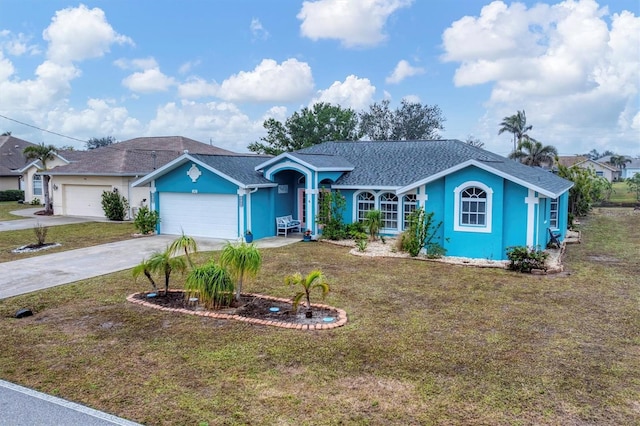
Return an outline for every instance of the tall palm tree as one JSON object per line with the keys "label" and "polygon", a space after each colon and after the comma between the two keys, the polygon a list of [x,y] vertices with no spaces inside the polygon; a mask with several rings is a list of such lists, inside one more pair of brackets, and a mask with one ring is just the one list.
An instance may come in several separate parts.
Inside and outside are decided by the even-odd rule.
{"label": "tall palm tree", "polygon": [[632,160],[627,158],[623,155],[613,155],[610,157],[609,164],[621,170],[625,168],[626,168],[626,164],[632,162]]}
{"label": "tall palm tree", "polygon": [[194,267],[193,261],[190,257],[189,252],[196,253],[198,249],[197,247],[197,243],[194,238],[186,235],[182,231],[182,235],[175,240],[171,243],[168,249],[171,254],[177,255],[180,251],[184,251],[185,257],[190,267]]}
{"label": "tall palm tree", "polygon": [[500,128],[498,133],[499,135],[505,132],[513,133],[513,139],[514,145],[513,152],[517,151],[517,146],[523,139],[528,131],[532,129],[532,125],[527,125],[526,112],[522,110],[511,116],[505,117],[500,124],[501,128]]}
{"label": "tall palm tree", "polygon": [[[58,149],[52,145],[46,145],[42,142],[41,144],[29,146],[24,149],[23,152],[27,160],[39,160],[41,164],[41,170],[47,170],[47,162],[54,159]],[[50,201],[49,184],[50,176],[45,174],[43,178],[43,189],[45,210],[45,214],[52,214],[53,210]]]}
{"label": "tall palm tree", "polygon": [[509,155],[509,158],[520,160],[521,163],[532,166],[540,166],[543,164],[553,164],[555,158],[558,154],[556,148],[550,145],[544,145],[540,142],[525,135],[518,145],[518,149]]}

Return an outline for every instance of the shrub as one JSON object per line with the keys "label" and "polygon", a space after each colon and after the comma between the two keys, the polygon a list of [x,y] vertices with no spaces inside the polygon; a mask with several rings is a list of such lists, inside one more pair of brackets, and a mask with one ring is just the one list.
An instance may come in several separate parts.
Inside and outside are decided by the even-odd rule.
{"label": "shrub", "polygon": [[446,253],[446,249],[439,244],[436,240],[440,238],[437,233],[443,222],[434,225],[434,212],[426,213],[422,207],[412,212],[409,218],[409,228],[403,233],[399,239],[400,249],[407,252],[413,257],[417,256],[423,248],[426,248],[428,258],[440,258]]}
{"label": "shrub", "polygon": [[48,229],[50,229],[46,226],[44,226],[40,223],[38,222],[33,226],[34,233],[36,237],[38,247],[39,246],[41,246],[45,245],[46,241],[46,237],[48,233]]}
{"label": "shrub", "polygon": [[316,221],[322,228],[322,237],[331,240],[338,240],[347,238],[348,234],[342,220],[343,215],[346,204],[346,199],[339,191],[331,192],[322,191],[319,201],[319,209]]}
{"label": "shrub", "polygon": [[371,210],[366,212],[365,217],[364,224],[368,231],[369,235],[372,240],[376,240],[382,225],[382,212],[379,210]]}
{"label": "shrub", "polygon": [[523,246],[513,246],[507,248],[507,258],[509,259],[510,263],[508,267],[511,270],[530,273],[534,269],[540,269],[545,271],[547,270],[545,262],[549,254],[536,248],[530,248]]}
{"label": "shrub", "polygon": [[234,289],[234,285],[230,274],[225,268],[211,262],[199,267],[194,268],[188,275],[185,283],[185,287],[188,297],[198,297],[203,304],[208,308],[213,309],[217,309],[230,306],[233,299]]}
{"label": "shrub", "polygon": [[367,247],[368,243],[366,236],[366,234],[362,234],[364,235],[364,238],[360,238],[356,239],[356,246],[359,252],[365,252]]}
{"label": "shrub", "polygon": [[3,190],[5,191],[0,191],[0,202],[5,201],[23,201],[24,199],[24,191],[20,190]]}
{"label": "shrub", "polygon": [[119,194],[118,190],[115,187],[111,192],[107,191],[103,191],[102,196],[102,207],[106,217],[110,220],[121,221],[125,219],[129,205],[127,199]]}
{"label": "shrub", "polygon": [[37,206],[41,205],[41,202],[39,198],[35,197],[31,200],[30,204],[32,205],[36,205]]}
{"label": "shrub", "polygon": [[134,225],[137,230],[142,234],[149,234],[155,231],[157,225],[159,221],[159,214],[156,210],[151,210],[147,207],[143,205],[138,211],[134,219]]}

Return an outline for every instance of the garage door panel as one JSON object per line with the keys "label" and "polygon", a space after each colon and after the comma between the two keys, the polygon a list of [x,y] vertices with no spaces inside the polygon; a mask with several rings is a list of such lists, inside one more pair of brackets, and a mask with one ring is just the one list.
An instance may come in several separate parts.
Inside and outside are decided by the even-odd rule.
{"label": "garage door panel", "polygon": [[64,214],[70,216],[105,217],[104,211],[102,207],[102,195],[103,191],[112,191],[112,186],[96,185],[63,185],[64,195],[65,209]]}
{"label": "garage door panel", "polygon": [[237,231],[238,226],[237,213],[237,196],[233,194],[202,194],[180,193],[159,193],[160,217],[160,230],[161,234],[178,235],[183,233],[188,236],[233,239],[238,238]]}

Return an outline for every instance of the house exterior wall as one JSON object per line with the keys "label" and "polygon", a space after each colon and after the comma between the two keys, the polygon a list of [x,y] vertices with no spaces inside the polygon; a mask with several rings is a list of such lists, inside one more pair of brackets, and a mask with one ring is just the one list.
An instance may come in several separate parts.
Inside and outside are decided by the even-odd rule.
{"label": "house exterior wall", "polygon": [[632,178],[636,175],[634,174],[640,174],[640,167],[628,167],[624,169],[623,170],[623,175],[622,177],[626,179],[628,178]]}
{"label": "house exterior wall", "polygon": [[[527,231],[527,216],[528,206],[525,201],[528,195],[528,190],[525,188],[508,180],[504,180],[503,190],[504,192],[503,199],[508,201],[503,204],[503,214],[504,220],[502,224],[503,236],[503,247],[508,247],[522,245],[526,245]],[[506,251],[501,255],[506,256]]]}
{"label": "house exterior wall", "polygon": [[[447,255],[475,258],[496,259],[504,259],[503,232],[504,188],[503,179],[497,176],[474,167],[469,167],[453,173],[445,178],[444,193],[444,241],[443,245],[447,250]],[[478,182],[485,185],[492,193],[491,206],[486,209],[491,212],[491,218],[487,217],[487,225],[482,231],[479,226],[477,232],[471,228],[463,230],[456,230],[456,224],[460,218],[455,214],[455,206],[458,202],[455,195],[456,189],[464,187],[473,182]],[[490,228],[490,232],[485,232]]]}
{"label": "house exterior wall", "polygon": [[584,169],[590,168],[595,171],[598,176],[602,176],[610,182],[612,182],[620,175],[620,171],[615,170],[615,171],[598,163],[594,161],[588,161],[586,162],[577,164],[576,167],[586,168]]}
{"label": "house exterior wall", "polygon": [[20,179],[20,175],[16,174],[15,176],[0,176],[0,191],[9,190],[18,190],[22,189],[20,186],[21,182]]}
{"label": "house exterior wall", "polygon": [[259,238],[270,237],[276,235],[276,227],[275,220],[276,216],[274,212],[275,200],[275,196],[277,192],[277,188],[264,188],[250,194],[251,202],[251,211],[247,213],[250,215],[251,220],[247,222],[247,229],[251,230],[255,239]]}
{"label": "house exterior wall", "polygon": [[[44,201],[44,191],[42,195],[33,195],[33,178],[34,174],[41,172],[37,167],[33,166],[27,169],[22,175],[22,188],[25,192],[25,203],[31,203],[34,198],[38,198],[42,204]],[[47,162],[47,166],[49,170],[61,165],[66,165],[67,163],[61,160],[57,157],[53,157],[55,158]],[[53,200],[53,195],[52,186],[53,184],[50,180],[50,195]]]}
{"label": "house exterior wall", "polygon": [[[149,187],[138,187],[132,188],[131,184],[135,179],[134,177],[120,176],[70,176],[52,175],[50,183],[50,193],[53,205],[54,214],[59,215],[67,215],[71,214],[68,208],[71,200],[65,200],[65,186],[95,186],[100,196],[102,193],[102,187],[109,187],[117,189],[119,193],[129,201],[130,217],[134,216],[140,206],[144,205],[148,206],[150,198]],[[105,217],[104,214],[98,217]]]}

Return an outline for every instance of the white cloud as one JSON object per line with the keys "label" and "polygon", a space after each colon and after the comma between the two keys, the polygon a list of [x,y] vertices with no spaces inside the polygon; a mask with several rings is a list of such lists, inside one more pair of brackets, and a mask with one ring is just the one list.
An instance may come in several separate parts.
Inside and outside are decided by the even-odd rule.
{"label": "white cloud", "polygon": [[344,82],[335,81],[328,89],[318,91],[318,95],[312,100],[311,105],[320,102],[325,102],[339,105],[347,108],[351,108],[357,111],[366,108],[371,104],[376,88],[371,83],[369,79],[363,78],[359,78],[353,75],[349,75]]}
{"label": "white cloud", "polygon": [[556,145],[560,151],[589,151],[594,143],[611,144],[609,149],[638,140],[638,132],[632,129],[633,120],[639,109],[638,105],[640,57],[637,52],[640,41],[640,18],[627,11],[609,16],[606,8],[600,8],[595,0],[568,0],[552,5],[537,5],[531,8],[519,3],[508,5],[499,0],[483,7],[478,17],[467,16],[453,23],[443,34],[444,61],[460,63],[454,75],[454,84],[459,87],[491,83],[491,94],[486,104],[489,119],[497,126],[503,117],[514,114],[518,110],[526,109],[528,121],[535,126],[531,135],[545,142]]}
{"label": "white cloud", "polygon": [[27,53],[34,55],[40,53],[39,48],[35,45],[29,44],[30,38],[22,33],[15,35],[8,30],[2,30],[0,33],[0,51],[4,51],[13,56],[21,56]]}
{"label": "white cloud", "polygon": [[411,103],[418,103],[422,104],[421,98],[417,95],[406,95],[408,96],[404,96],[403,99],[404,100]]}
{"label": "white cloud", "polygon": [[146,70],[160,67],[156,60],[152,57],[148,57],[146,58],[140,58],[132,59],[120,58],[114,61],[114,65],[121,69],[126,70]]}
{"label": "white cloud", "polygon": [[405,79],[412,76],[423,74],[425,72],[423,68],[411,66],[408,61],[404,60],[400,60],[393,71],[391,75],[387,77],[385,81],[388,83],[395,84],[399,83]]}
{"label": "white cloud", "polygon": [[209,83],[205,80],[199,77],[191,77],[184,83],[178,84],[178,93],[180,98],[189,99],[195,99],[215,96],[218,91],[219,87],[216,83]]}
{"label": "white cloud", "polygon": [[143,93],[153,93],[167,91],[172,86],[176,84],[174,79],[165,75],[157,68],[153,68],[151,69],[147,69],[141,72],[137,72],[130,75],[123,79],[122,84],[130,90],[134,92]]}
{"label": "white cloud", "polygon": [[181,74],[185,74],[189,73],[192,69],[200,65],[201,61],[200,60],[197,60],[193,61],[189,61],[185,63],[180,66],[178,72]]}
{"label": "white cloud", "polygon": [[315,41],[321,39],[338,39],[346,47],[356,47],[361,46],[365,47],[378,45],[387,38],[383,31],[389,16],[399,9],[410,5],[413,0],[318,0],[313,2],[304,0],[302,8],[297,17],[301,22],[301,34]]}
{"label": "white cloud", "polygon": [[50,25],[43,31],[43,37],[49,44],[47,55],[53,61],[65,63],[103,56],[110,48],[111,44],[133,44],[131,39],[116,32],[106,20],[104,12],[100,8],[88,9],[84,4],[76,8],[68,8],[57,11]]}
{"label": "white cloud", "polygon": [[311,69],[308,64],[294,59],[289,59],[279,64],[275,61],[270,59],[264,59],[253,71],[249,72],[242,71],[226,79],[220,86],[218,96],[222,99],[235,102],[292,102],[302,100],[312,92],[314,84]]}
{"label": "white cloud", "polygon": [[224,102],[199,103],[191,101],[183,101],[179,104],[172,102],[161,106],[157,109],[155,118],[150,121],[147,133],[150,137],[161,134],[182,135],[204,142],[212,141],[213,145],[233,151],[242,152],[247,152],[247,146],[265,133],[261,123],[253,121],[233,104]]}
{"label": "white cloud", "polygon": [[[48,128],[53,128],[59,133],[71,135],[80,138],[88,139],[92,137],[114,136],[122,140],[137,136],[142,129],[140,122],[136,119],[129,116],[129,112],[124,107],[116,106],[114,100],[102,99],[90,99],[85,109],[78,111],[68,107],[59,107],[48,112],[46,119],[49,124]],[[79,148],[84,148],[83,144],[74,142],[73,145]]]}
{"label": "white cloud", "polygon": [[250,29],[254,38],[254,39],[258,39],[265,40],[269,37],[269,33],[263,26],[259,19],[255,18],[252,18],[250,25]]}

